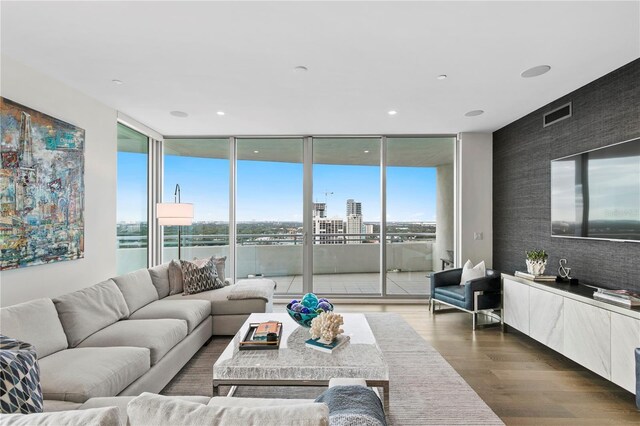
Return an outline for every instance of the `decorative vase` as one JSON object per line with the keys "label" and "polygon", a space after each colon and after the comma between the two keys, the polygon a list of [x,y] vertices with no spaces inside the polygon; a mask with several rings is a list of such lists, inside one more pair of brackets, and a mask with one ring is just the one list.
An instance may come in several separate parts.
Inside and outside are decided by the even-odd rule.
{"label": "decorative vase", "polygon": [[541,275],[544,273],[547,262],[547,260],[542,261],[540,260],[533,260],[527,259],[526,261],[527,269],[528,273],[535,275]]}

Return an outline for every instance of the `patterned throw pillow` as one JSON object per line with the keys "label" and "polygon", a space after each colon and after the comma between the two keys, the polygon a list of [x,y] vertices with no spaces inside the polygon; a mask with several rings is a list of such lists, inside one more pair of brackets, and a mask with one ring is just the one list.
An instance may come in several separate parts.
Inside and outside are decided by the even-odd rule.
{"label": "patterned throw pillow", "polygon": [[213,257],[201,259],[195,258],[194,257],[193,262],[199,266],[203,265],[211,259],[213,259],[216,269],[219,278],[222,283],[226,286],[230,284],[225,277],[225,267],[227,256],[220,257],[212,256]]}
{"label": "patterned throw pillow", "polygon": [[181,266],[183,277],[183,295],[193,294],[223,287],[224,285],[218,277],[214,261],[213,259],[209,259],[204,265],[200,266],[197,263],[181,260]]}
{"label": "patterned throw pillow", "polygon": [[36,351],[32,345],[4,336],[0,334],[0,412],[4,414],[13,413],[21,413],[26,414],[43,412],[43,395],[39,377],[39,368]]}

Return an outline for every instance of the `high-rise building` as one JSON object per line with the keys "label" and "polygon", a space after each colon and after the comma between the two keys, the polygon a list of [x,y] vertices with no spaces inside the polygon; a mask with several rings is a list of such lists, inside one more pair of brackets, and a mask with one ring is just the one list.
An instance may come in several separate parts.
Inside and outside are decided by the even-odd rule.
{"label": "high-rise building", "polygon": [[361,214],[351,214],[347,216],[347,221],[346,234],[360,234],[358,235],[350,235],[346,237],[348,244],[354,244],[361,243],[363,238],[362,233],[363,227]]}
{"label": "high-rise building", "polygon": [[356,201],[352,199],[348,199],[346,203],[346,214],[347,218],[348,216],[353,214],[362,215],[362,203],[360,202],[356,202]]}
{"label": "high-rise building", "polygon": [[372,224],[365,224],[363,225],[364,229],[364,233],[367,234],[373,234],[374,232],[374,225]]}
{"label": "high-rise building", "polygon": [[325,234],[344,234],[344,221],[339,218],[330,219],[318,217],[314,217],[313,222],[313,228],[314,242],[317,244],[345,244],[344,236],[340,235],[322,235]]}
{"label": "high-rise building", "polygon": [[326,203],[319,203],[315,202],[317,203],[313,203],[313,218],[317,217],[324,218],[326,217]]}

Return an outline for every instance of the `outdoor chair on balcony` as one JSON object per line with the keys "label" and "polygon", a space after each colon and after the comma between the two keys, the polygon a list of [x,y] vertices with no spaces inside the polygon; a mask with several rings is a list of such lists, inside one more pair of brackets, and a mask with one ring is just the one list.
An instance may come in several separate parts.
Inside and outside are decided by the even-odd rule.
{"label": "outdoor chair on balcony", "polygon": [[498,325],[500,318],[495,312],[501,311],[501,287],[500,272],[491,269],[487,269],[484,277],[472,279],[460,285],[462,274],[462,268],[443,270],[431,274],[431,290],[430,307],[432,314],[436,312],[436,304],[443,304],[472,314],[473,329],[477,329],[477,315],[482,314],[496,321],[483,325]]}

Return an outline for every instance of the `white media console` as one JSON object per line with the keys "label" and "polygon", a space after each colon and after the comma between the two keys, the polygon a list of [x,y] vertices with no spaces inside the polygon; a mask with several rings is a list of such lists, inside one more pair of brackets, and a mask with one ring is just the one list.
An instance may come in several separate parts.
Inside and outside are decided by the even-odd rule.
{"label": "white media console", "polygon": [[640,346],[640,311],[628,309],[594,300],[591,296],[595,290],[587,286],[536,282],[502,273],[503,291],[503,323],[527,335],[627,390],[635,394],[635,366],[634,349]]}

